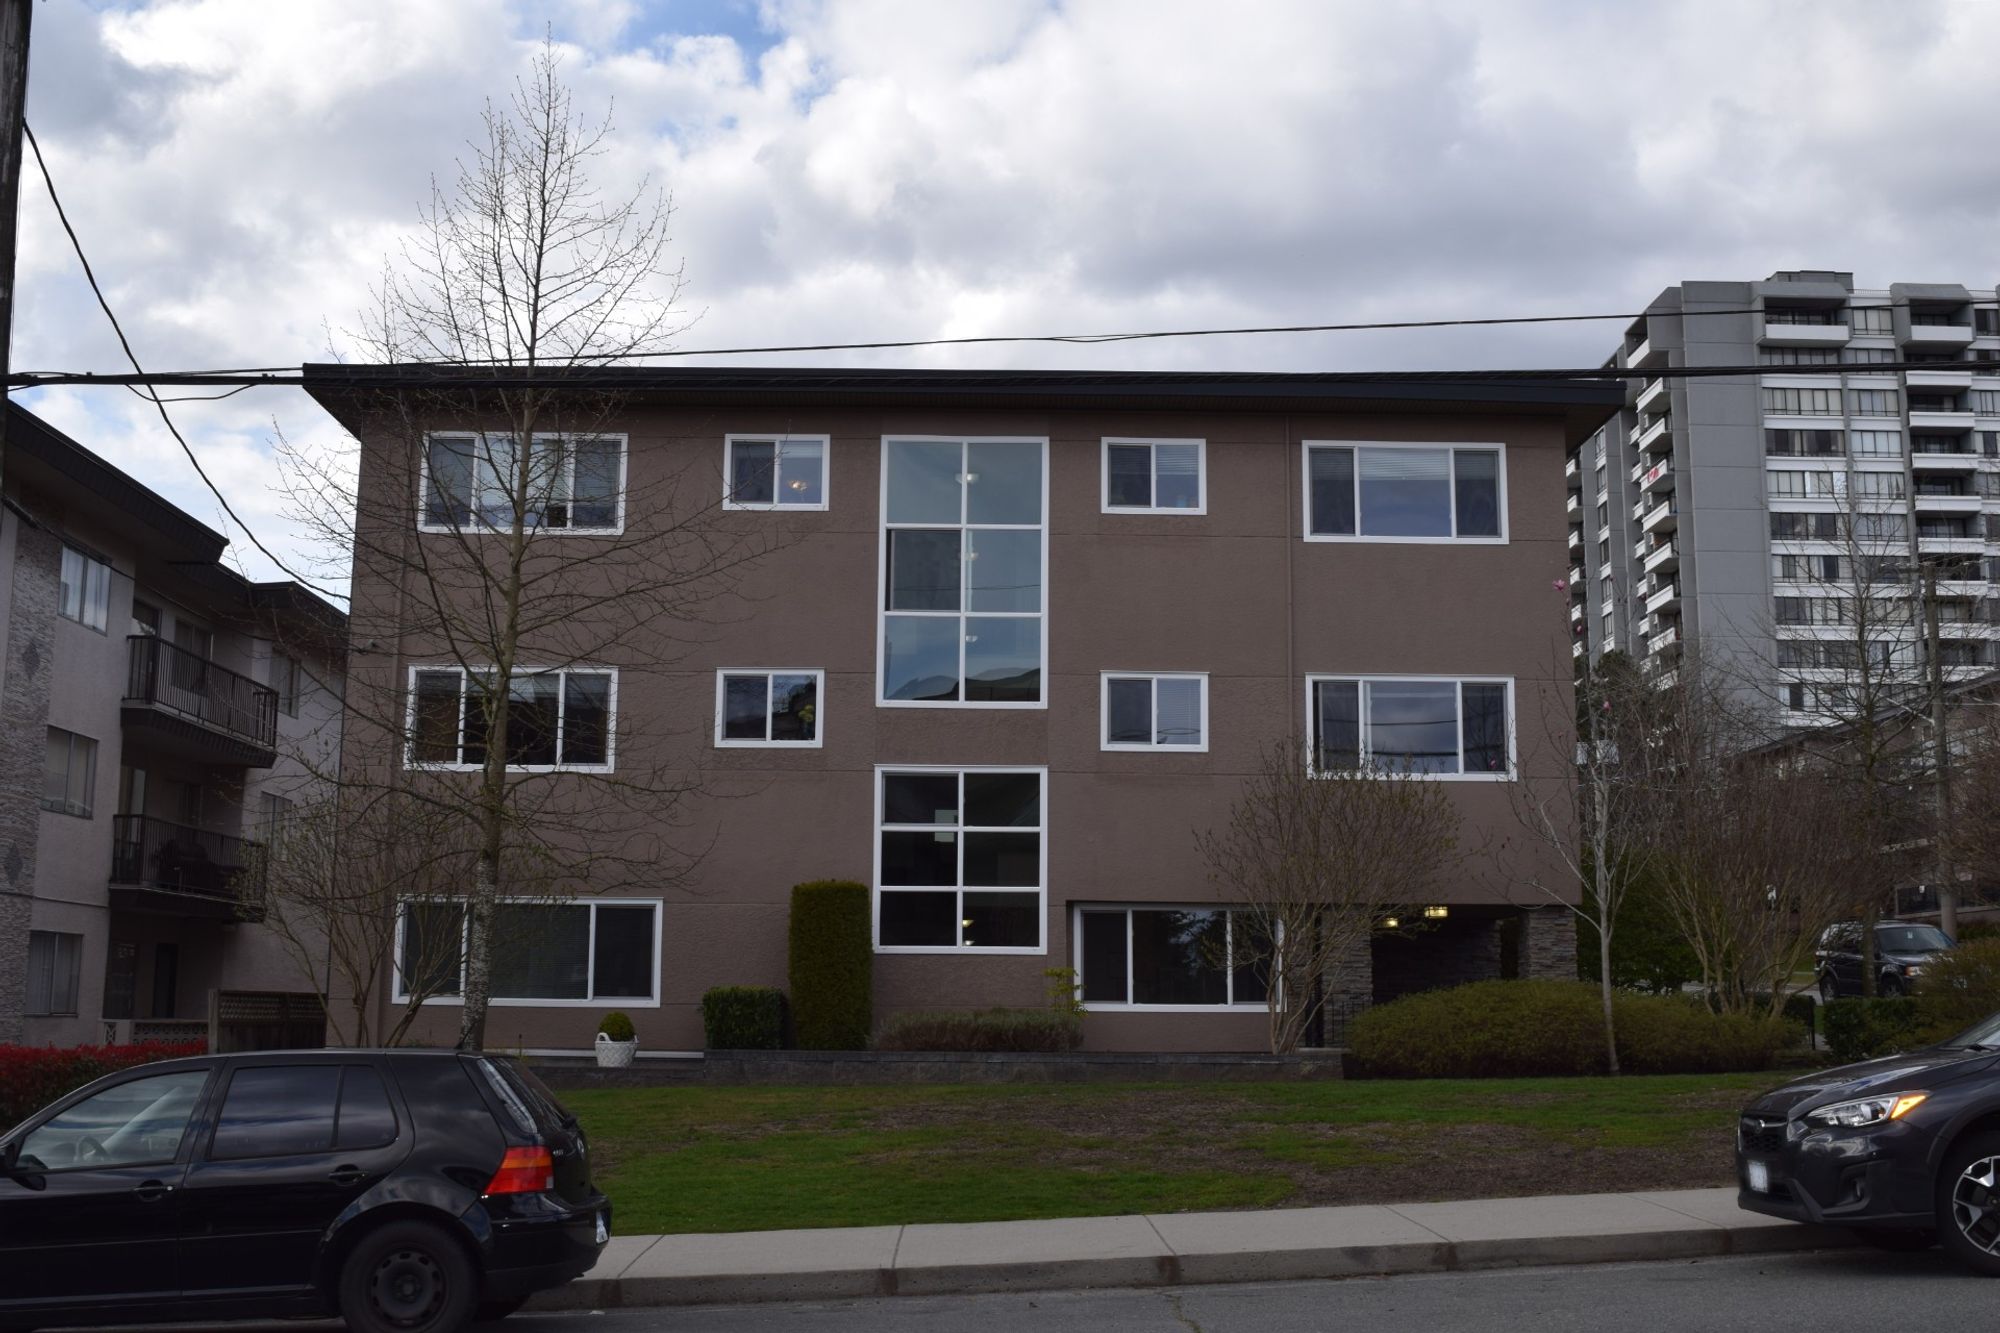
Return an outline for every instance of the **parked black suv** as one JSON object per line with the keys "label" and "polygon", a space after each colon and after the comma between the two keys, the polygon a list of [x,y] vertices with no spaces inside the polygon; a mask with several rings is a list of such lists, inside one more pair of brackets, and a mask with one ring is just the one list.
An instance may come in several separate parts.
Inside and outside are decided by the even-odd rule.
{"label": "parked black suv", "polygon": [[1739,1121],[1736,1151],[1741,1208],[1803,1222],[1853,1227],[1862,1238],[1889,1248],[1913,1248],[1938,1243],[1959,1260],[1986,1274],[2000,1276],[2000,1014],[1936,1047],[1810,1074],[1751,1101]]}
{"label": "parked black suv", "polygon": [[476,1318],[504,1317],[536,1290],[563,1284],[592,1267],[608,1238],[610,1204],[591,1182],[586,1141],[575,1121],[530,1071],[503,1057],[443,1051],[356,1051],[251,1053],[160,1062],[113,1074],[67,1096],[0,1138],[0,1330],[114,1323],[339,1314],[356,1333],[449,1333]]}
{"label": "parked black suv", "polygon": [[[1953,947],[1951,939],[1934,926],[1920,923],[1882,922],[1875,926],[1875,946],[1878,996],[1905,995],[1930,959]],[[1828,1001],[1862,994],[1861,923],[1849,922],[1827,927],[1816,949],[1820,998]]]}

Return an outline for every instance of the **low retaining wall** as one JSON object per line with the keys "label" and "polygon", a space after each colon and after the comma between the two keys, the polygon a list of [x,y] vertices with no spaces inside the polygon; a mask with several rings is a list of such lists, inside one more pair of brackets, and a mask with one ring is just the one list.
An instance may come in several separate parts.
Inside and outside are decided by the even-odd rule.
{"label": "low retaining wall", "polygon": [[1335,1050],[1287,1056],[1198,1053],[1025,1053],[713,1051],[700,1058],[641,1060],[624,1069],[600,1069],[587,1060],[547,1056],[530,1061],[540,1076],[557,1088],[640,1086],[683,1083],[840,1085],[1092,1082],[1258,1082],[1336,1079],[1342,1077],[1341,1055]]}

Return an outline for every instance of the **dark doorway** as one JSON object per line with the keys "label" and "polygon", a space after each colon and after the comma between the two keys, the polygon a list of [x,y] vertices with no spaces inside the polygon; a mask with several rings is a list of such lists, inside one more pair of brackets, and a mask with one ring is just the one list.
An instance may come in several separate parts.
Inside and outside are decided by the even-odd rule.
{"label": "dark doorway", "polygon": [[156,944],[153,973],[152,1018],[175,1018],[176,1012],[178,989],[178,944],[165,942]]}

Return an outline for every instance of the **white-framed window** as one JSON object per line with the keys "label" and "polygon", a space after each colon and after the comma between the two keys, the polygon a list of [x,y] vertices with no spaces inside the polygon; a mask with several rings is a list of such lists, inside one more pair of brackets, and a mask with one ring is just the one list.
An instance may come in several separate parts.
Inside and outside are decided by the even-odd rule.
{"label": "white-framed window", "polygon": [[1496,544],[1507,541],[1505,447],[1498,444],[1418,444],[1395,442],[1306,441],[1303,446],[1305,535],[1307,541],[1444,542]]}
{"label": "white-framed window", "polygon": [[47,758],[42,806],[45,810],[85,818],[93,817],[97,740],[51,726],[47,733]]}
{"label": "white-framed window", "polygon": [[582,534],[615,534],[623,530],[627,437],[621,434],[536,433],[524,455],[518,436],[504,432],[436,432],[426,436],[419,523],[423,531],[512,530],[516,517],[516,494],[524,462],[527,470],[520,520],[524,529]]}
{"label": "white-framed window", "polygon": [[1206,673],[1149,673],[1103,672],[1101,678],[1101,748],[1108,751],[1184,750],[1205,752],[1208,747],[1208,679]]}
{"label": "white-framed window", "polygon": [[[618,1007],[658,1007],[661,900],[606,898],[574,901],[504,900],[494,906],[490,982],[491,1003],[496,1006],[586,1006],[615,1002]],[[456,1004],[462,1000],[466,920],[462,903],[447,899],[405,901],[398,912],[393,990],[397,1003],[422,993],[428,1003]]]}
{"label": "white-framed window", "polygon": [[[510,675],[506,699],[508,768],[525,771],[572,770],[610,772],[614,764],[616,697],[616,672],[600,668],[520,669]],[[490,690],[456,665],[411,667],[407,757],[409,766],[471,770],[486,762]]]}
{"label": "white-framed window", "polygon": [[831,439],[824,435],[760,434],[730,434],[725,436],[725,509],[752,510],[788,509],[814,511],[828,509],[828,464]]}
{"label": "white-framed window", "polygon": [[1102,513],[1163,513],[1201,515],[1206,513],[1205,440],[1105,437],[1102,442]]}
{"label": "white-framed window", "polygon": [[1153,1010],[1194,1012],[1234,1008],[1267,1009],[1269,963],[1255,958],[1248,928],[1239,921],[1240,913],[1221,907],[1159,905],[1087,904],[1072,910],[1073,965],[1078,975],[1080,997],[1087,1010]]}
{"label": "white-framed window", "polygon": [[78,1012],[80,967],[83,936],[75,933],[29,930],[28,936],[26,1016],[75,1016]]}
{"label": "white-framed window", "polygon": [[60,616],[100,632],[107,629],[111,568],[104,560],[65,544],[61,552],[58,612]]}
{"label": "white-framed window", "polygon": [[1046,951],[1046,768],[884,766],[877,769],[874,941],[878,953],[1042,953]]}
{"label": "white-framed window", "polygon": [[822,745],[819,709],[824,689],[824,671],[815,669],[796,670],[724,669],[717,672],[715,744],[719,747],[786,747],[817,748]]}
{"label": "white-framed window", "polygon": [[1470,780],[1504,780],[1514,776],[1513,680],[1505,677],[1341,676],[1310,675],[1305,682],[1310,751],[1315,771],[1328,772],[1370,767],[1386,773]]}
{"label": "white-framed window", "polygon": [[877,703],[893,707],[1046,708],[1047,438],[950,438],[886,437],[883,443]]}

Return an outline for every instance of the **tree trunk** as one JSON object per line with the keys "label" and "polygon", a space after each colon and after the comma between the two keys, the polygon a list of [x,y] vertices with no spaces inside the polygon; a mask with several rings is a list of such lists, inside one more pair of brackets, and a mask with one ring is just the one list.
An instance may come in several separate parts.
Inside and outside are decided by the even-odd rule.
{"label": "tree trunk", "polygon": [[1609,1073],[1614,1076],[1621,1073],[1616,1044],[1613,1002],[1613,987],[1611,961],[1611,931],[1609,923],[1601,919],[1604,915],[1600,899],[1599,943],[1601,1003]]}

